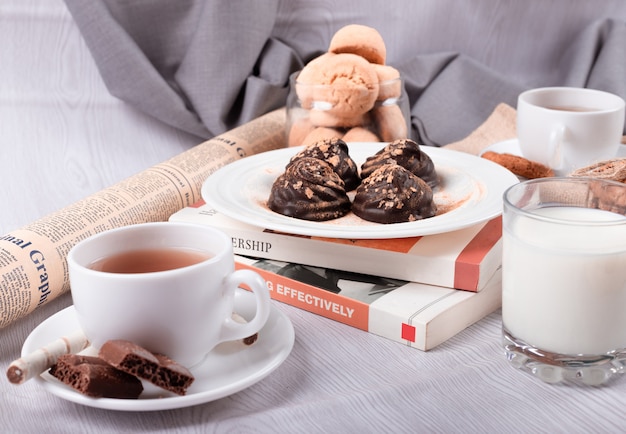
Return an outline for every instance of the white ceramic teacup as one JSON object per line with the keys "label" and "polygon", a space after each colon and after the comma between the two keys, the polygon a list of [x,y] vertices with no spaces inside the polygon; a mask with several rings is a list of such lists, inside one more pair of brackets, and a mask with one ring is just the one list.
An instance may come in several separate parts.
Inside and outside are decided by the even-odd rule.
{"label": "white ceramic teacup", "polygon": [[[188,367],[198,364],[219,342],[241,339],[257,333],[267,321],[270,309],[270,296],[265,282],[257,273],[247,270],[235,270],[231,239],[224,233],[211,227],[184,223],[160,222],[133,225],[102,232],[80,242],[67,254],[72,297],[80,325],[93,346],[98,348],[109,339],[124,339],[132,341],[155,353],[162,353]],[[242,283],[253,291],[256,301],[256,314],[247,324],[241,324],[232,319],[235,290]]]}
{"label": "white ceramic teacup", "polygon": [[606,92],[591,89],[567,87],[549,87],[529,90],[519,94],[517,109],[517,133],[522,156],[546,165],[554,169],[557,175],[566,175],[576,169],[607,159],[614,158],[617,153],[624,127],[625,103],[619,96]]}

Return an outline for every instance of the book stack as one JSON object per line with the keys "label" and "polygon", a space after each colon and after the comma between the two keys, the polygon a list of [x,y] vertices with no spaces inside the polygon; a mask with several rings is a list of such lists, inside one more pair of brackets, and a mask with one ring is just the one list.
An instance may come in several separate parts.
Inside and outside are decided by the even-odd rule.
{"label": "book stack", "polygon": [[184,221],[210,225],[222,230],[232,238],[237,267],[255,270],[267,281],[271,298],[424,351],[433,348],[500,307],[501,301],[501,217],[470,227],[447,233],[410,238],[349,240],[286,234],[243,223],[219,213],[201,201],[173,214],[169,221]]}

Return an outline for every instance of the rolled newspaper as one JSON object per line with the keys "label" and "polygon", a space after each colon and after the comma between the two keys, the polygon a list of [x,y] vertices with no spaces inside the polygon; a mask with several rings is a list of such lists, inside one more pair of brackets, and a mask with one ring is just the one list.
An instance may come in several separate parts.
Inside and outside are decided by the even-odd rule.
{"label": "rolled newspaper", "polygon": [[79,241],[96,233],[113,228],[132,224],[157,221],[167,221],[171,214],[199,200],[202,184],[209,175],[221,167],[243,157],[286,146],[285,133],[285,110],[281,109],[269,113],[250,122],[200,144],[191,149],[19,229],[0,236],[0,329],[69,290],[69,283],[66,257],[69,250]]}

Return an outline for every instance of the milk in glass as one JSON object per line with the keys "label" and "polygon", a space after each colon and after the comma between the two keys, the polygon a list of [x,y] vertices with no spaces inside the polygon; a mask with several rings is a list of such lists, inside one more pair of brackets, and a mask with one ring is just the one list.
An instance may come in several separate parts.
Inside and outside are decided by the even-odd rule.
{"label": "milk in glass", "polygon": [[505,230],[503,236],[503,325],[515,338],[541,350],[564,354],[600,354],[626,347],[626,239],[626,224],[608,226],[609,221],[626,220],[625,216],[601,210],[565,206],[540,208],[530,211],[535,217],[526,214],[518,215]]}

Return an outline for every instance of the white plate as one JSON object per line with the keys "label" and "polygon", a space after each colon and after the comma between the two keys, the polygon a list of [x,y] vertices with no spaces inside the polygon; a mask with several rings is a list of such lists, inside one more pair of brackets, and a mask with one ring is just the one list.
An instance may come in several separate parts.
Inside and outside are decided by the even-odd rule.
{"label": "white plate", "polygon": [[[519,181],[513,174],[498,164],[470,154],[445,149],[423,146],[422,150],[432,158],[442,184],[434,190],[434,200],[439,210],[435,217],[413,222],[386,224],[373,223],[361,219],[352,213],[338,219],[321,222],[302,220],[282,215],[272,211],[266,205],[274,180],[281,174],[290,158],[302,148],[296,147],[275,150],[251,156],[234,162],[220,169],[207,178],[202,188],[202,195],[205,202],[223,214],[245,223],[287,233],[312,236],[357,239],[392,238],[418,236],[447,232],[464,228],[497,217],[502,212],[502,194],[511,185]],[[365,160],[383,147],[385,143],[348,143],[350,155],[359,167]]]}
{"label": "white plate", "polygon": [[[179,408],[205,403],[236,393],[260,381],[280,366],[290,353],[294,342],[294,332],[292,324],[286,316],[272,306],[268,321],[260,332],[257,342],[249,347],[240,342],[230,342],[221,344],[208,354],[204,361],[190,369],[195,379],[185,396],[179,396],[144,383],[145,390],[137,400],[105,398],[92,398],[81,394],[56,379],[47,372],[36,378],[46,390],[59,397],[83,405],[105,409],[127,411],[152,411]],[[70,306],[42,322],[27,338],[22,349],[22,356],[28,354],[60,337],[68,334],[79,328],[74,308]],[[235,310],[246,318],[254,315],[255,299],[250,292],[239,289],[235,297]]]}
{"label": "white plate", "polygon": [[[480,155],[488,151],[499,153],[507,153],[518,156],[522,156],[521,151],[519,145],[518,139],[512,139],[504,141],[493,144],[481,151]],[[626,157],[626,145],[620,145],[617,153],[616,158],[622,158]]]}

